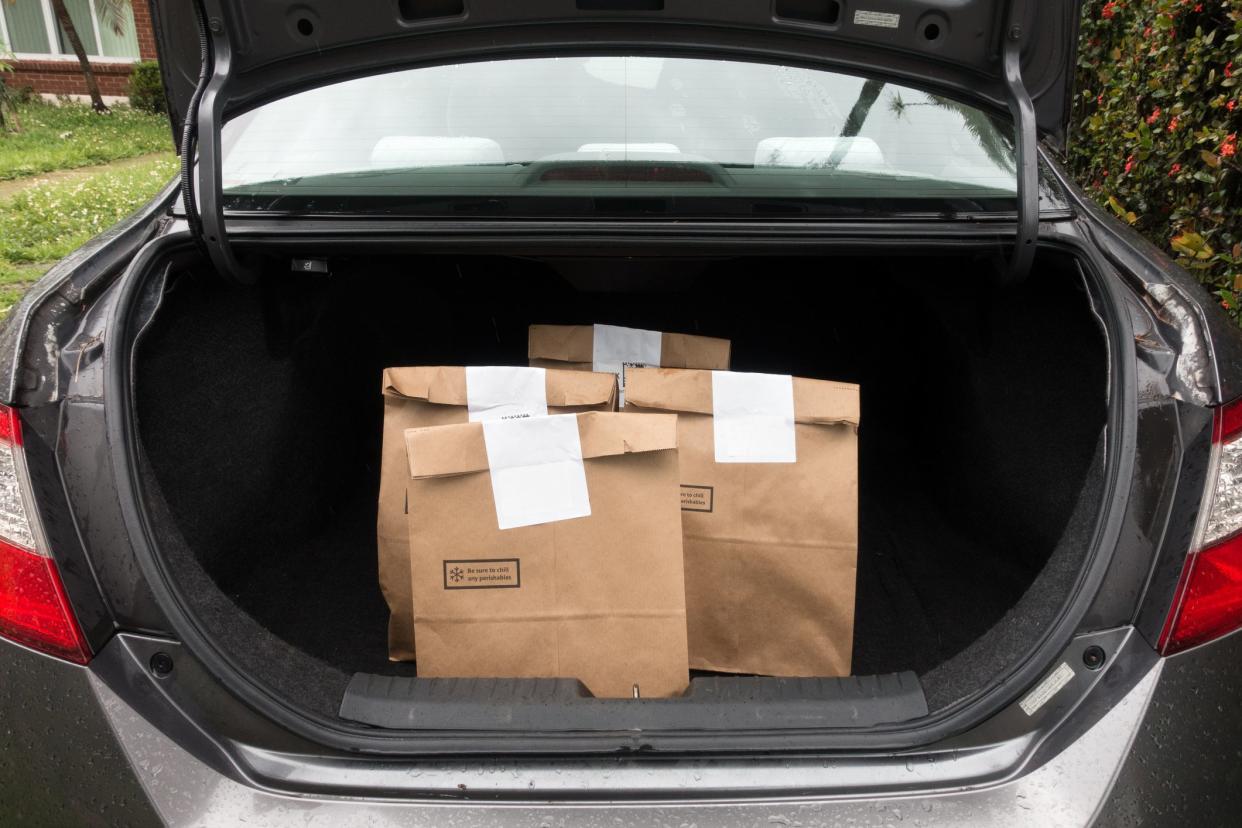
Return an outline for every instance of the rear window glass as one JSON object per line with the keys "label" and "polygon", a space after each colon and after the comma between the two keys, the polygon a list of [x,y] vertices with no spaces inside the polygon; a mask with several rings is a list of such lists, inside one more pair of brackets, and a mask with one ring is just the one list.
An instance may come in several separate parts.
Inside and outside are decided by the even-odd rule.
{"label": "rear window glass", "polygon": [[227,206],[235,210],[578,216],[593,214],[877,213],[1014,210],[1016,185],[1012,127],[970,106],[920,91],[840,73],[768,64],[679,58],[600,56],[494,61],[414,69],[337,83],[268,103],[225,124],[223,177]]}

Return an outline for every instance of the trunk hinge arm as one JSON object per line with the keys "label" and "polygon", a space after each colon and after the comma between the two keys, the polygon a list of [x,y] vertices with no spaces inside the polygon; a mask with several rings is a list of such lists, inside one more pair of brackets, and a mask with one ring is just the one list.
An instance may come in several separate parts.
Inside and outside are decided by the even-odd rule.
{"label": "trunk hinge arm", "polygon": [[1027,4],[1026,0],[1010,0],[1002,47],[1002,59],[1004,79],[1009,108],[1015,123],[1016,136],[1017,212],[1017,233],[1012,253],[1005,265],[1002,280],[1005,285],[1014,285],[1026,279],[1033,261],[1039,229],[1039,177],[1036,116],[1033,101],[1022,80],[1021,67],[1021,53]]}
{"label": "trunk hinge arm", "polygon": [[221,118],[227,98],[226,93],[231,67],[231,48],[217,0],[195,0],[194,4],[198,18],[202,64],[199,80],[185,116],[182,139],[182,199],[191,232],[218,274],[226,280],[247,284],[254,282],[255,272],[236,257],[227,234],[223,212],[222,181]]}

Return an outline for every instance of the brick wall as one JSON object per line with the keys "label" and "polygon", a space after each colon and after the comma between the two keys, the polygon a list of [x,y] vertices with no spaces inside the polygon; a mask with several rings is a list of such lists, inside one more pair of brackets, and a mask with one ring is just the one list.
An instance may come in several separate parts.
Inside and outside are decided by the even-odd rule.
{"label": "brick wall", "polygon": [[135,28],[141,60],[152,60],[157,59],[157,53],[149,3],[144,0],[134,0],[131,4],[133,11]]}
{"label": "brick wall", "polygon": [[[77,59],[40,60],[23,59],[9,61],[15,71],[4,80],[12,89],[30,85],[36,92],[57,95],[87,95],[88,91]],[[106,96],[124,96],[128,94],[128,79],[132,65],[125,63],[91,61],[91,64],[102,94]],[[143,0],[133,0],[132,5],[136,35],[141,59],[146,60],[156,59],[157,55],[149,5]]]}
{"label": "brick wall", "polygon": [[[11,88],[32,87],[39,93],[84,95],[89,93],[78,61],[72,60],[16,60],[11,62],[13,73],[6,76],[5,81]],[[128,80],[132,66],[126,63],[91,63],[102,94],[108,96],[124,96],[128,94]]]}

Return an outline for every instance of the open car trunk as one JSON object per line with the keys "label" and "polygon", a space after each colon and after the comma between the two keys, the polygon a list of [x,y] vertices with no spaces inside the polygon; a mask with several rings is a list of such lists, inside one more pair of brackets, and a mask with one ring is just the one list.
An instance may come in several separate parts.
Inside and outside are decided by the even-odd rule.
{"label": "open car trunk", "polygon": [[[905,673],[897,682],[920,687],[931,712],[970,698],[1018,664],[1048,632],[1072,593],[1089,551],[1102,496],[1103,434],[1107,409],[1107,345],[1080,270],[1068,254],[1041,250],[1029,281],[1004,292],[991,286],[989,262],[967,256],[656,258],[381,256],[333,260],[331,276],[296,274],[275,266],[252,287],[227,286],[205,267],[171,272],[161,306],[136,347],[133,378],[145,504],[163,562],[200,626],[231,660],[292,705],[320,716],[336,717],[355,673],[414,677],[417,666],[387,661],[387,607],[378,587],[375,534],[382,409],[379,380],[386,365],[525,364],[528,324],[597,322],[730,338],[734,369],[848,381],[861,385],[859,541],[853,675]],[[696,677],[684,705],[714,678]]]}

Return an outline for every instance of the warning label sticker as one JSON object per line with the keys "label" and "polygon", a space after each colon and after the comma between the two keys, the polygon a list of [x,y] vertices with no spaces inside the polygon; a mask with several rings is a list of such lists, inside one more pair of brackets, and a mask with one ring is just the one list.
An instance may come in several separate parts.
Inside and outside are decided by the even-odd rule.
{"label": "warning label sticker", "polygon": [[856,10],[853,19],[855,25],[889,28],[898,28],[900,23],[900,14],[871,11]]}
{"label": "warning label sticker", "polygon": [[1050,700],[1076,675],[1068,663],[1062,662],[1029,693],[1019,702],[1021,708],[1028,716],[1032,716]]}
{"label": "warning label sticker", "polygon": [[471,589],[520,588],[520,559],[487,559],[443,560],[444,590]]}

